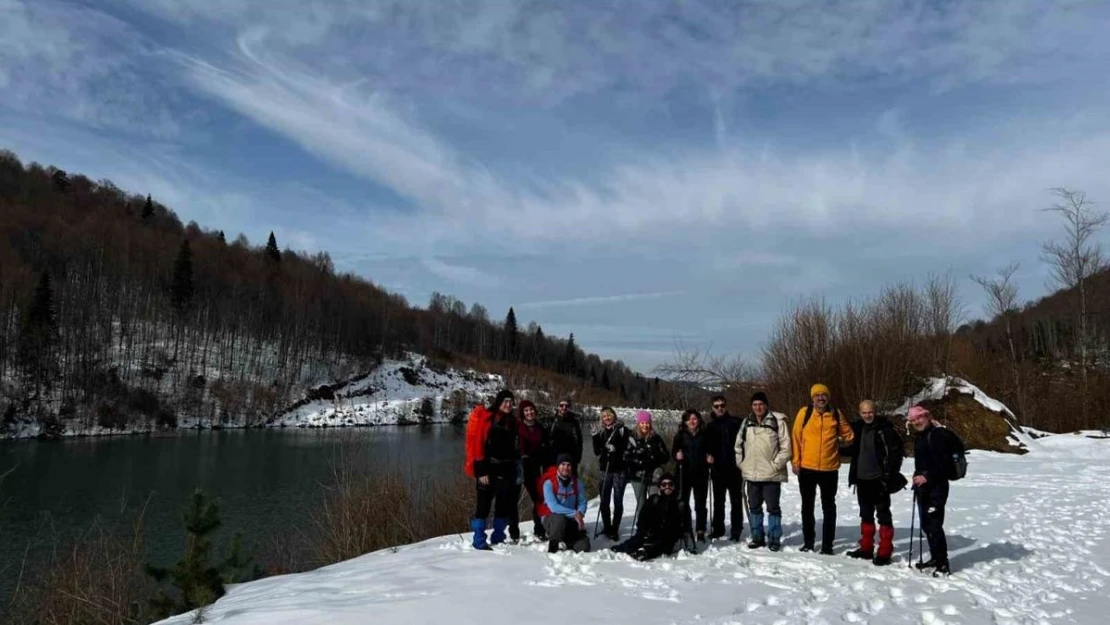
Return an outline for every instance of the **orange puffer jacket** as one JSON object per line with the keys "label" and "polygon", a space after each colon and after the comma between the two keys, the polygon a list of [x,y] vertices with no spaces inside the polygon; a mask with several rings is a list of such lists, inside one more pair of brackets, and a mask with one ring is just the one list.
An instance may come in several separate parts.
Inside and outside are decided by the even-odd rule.
{"label": "orange puffer jacket", "polygon": [[854,433],[845,415],[842,412],[838,424],[837,416],[830,412],[819,414],[815,408],[808,423],[803,426],[808,407],[803,407],[797,412],[792,429],[792,463],[795,468],[821,471],[838,471],[840,466],[840,446],[850,444],[854,439]]}

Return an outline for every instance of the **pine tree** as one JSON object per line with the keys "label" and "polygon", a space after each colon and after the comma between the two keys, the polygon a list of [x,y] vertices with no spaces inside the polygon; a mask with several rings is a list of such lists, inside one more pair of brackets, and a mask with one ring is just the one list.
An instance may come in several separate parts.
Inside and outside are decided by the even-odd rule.
{"label": "pine tree", "polygon": [[280,262],[281,258],[281,254],[278,247],[274,233],[271,230],[265,249],[266,255],[275,262]]}
{"label": "pine tree", "polygon": [[20,327],[17,352],[20,365],[27,380],[35,384],[36,396],[43,385],[49,386],[54,368],[51,353],[56,337],[57,324],[54,314],[53,296],[49,272],[44,271],[41,275]]}
{"label": "pine tree", "polygon": [[577,349],[574,340],[574,335],[571,333],[567,342],[565,351],[563,368],[565,373],[573,375],[577,375]]}
{"label": "pine tree", "polygon": [[225,234],[223,230],[219,230],[217,233],[217,238],[221,244],[226,244],[226,239]]}
{"label": "pine tree", "polygon": [[148,193],[141,214],[141,218],[145,220],[153,216],[154,211],[152,199]]}
{"label": "pine tree", "polygon": [[517,360],[519,338],[517,321],[514,309],[510,306],[505,323],[506,345],[506,360]]}
{"label": "pine tree", "polygon": [[602,387],[606,390],[611,390],[611,385],[607,369],[604,369],[602,374],[601,383]]}
{"label": "pine tree", "polygon": [[[185,552],[177,564],[169,568],[146,565],[147,572],[159,585],[169,580],[177,592],[178,597],[172,597],[164,588],[160,588],[157,597],[151,600],[151,605],[159,617],[166,617],[196,609],[212,603],[225,594],[224,584],[239,581],[248,565],[249,558],[243,556],[239,534],[233,538],[228,557],[216,563],[211,562],[212,555],[211,534],[221,527],[218,503],[209,501],[200,489],[195,489],[189,507],[183,516],[186,534]],[[255,577],[260,572],[256,568]]]}
{"label": "pine tree", "polygon": [[189,309],[194,293],[192,254],[188,239],[182,241],[179,251],[174,263],[171,284],[171,304],[176,313],[182,315]]}

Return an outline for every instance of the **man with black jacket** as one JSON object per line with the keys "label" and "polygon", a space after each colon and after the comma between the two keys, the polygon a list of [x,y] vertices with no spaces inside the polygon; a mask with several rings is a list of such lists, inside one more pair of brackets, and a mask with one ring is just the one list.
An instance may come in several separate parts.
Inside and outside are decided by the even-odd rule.
{"label": "man with black jacket", "polygon": [[[858,549],[846,553],[849,557],[872,560],[875,565],[888,565],[892,562],[894,529],[891,511],[891,494],[905,488],[906,482],[900,471],[903,458],[903,441],[890,420],[883,416],[876,416],[875,405],[871,400],[864,400],[859,407],[861,420],[851,424],[855,436],[846,454],[851,458],[848,481],[850,486],[855,486],[861,519],[861,536]],[[875,549],[876,515],[878,519],[879,542],[877,553]]]}
{"label": "man with black jacket", "polygon": [[642,561],[650,560],[673,552],[677,543],[689,532],[689,516],[682,505],[677,493],[677,486],[673,474],[665,473],[660,476],[658,483],[659,493],[653,495],[645,502],[635,534],[624,542],[611,548],[614,552],[629,553],[634,559]]}
{"label": "man with black jacket", "polygon": [[578,475],[583,453],[583,435],[579,419],[576,414],[570,411],[570,400],[561,400],[558,405],[555,418],[551,424],[550,435],[550,447],[551,457],[554,458],[564,453],[569,454],[573,460],[574,476]]}
{"label": "man with black jacket", "polygon": [[713,506],[710,539],[721,538],[725,533],[724,516],[725,498],[726,492],[729,500],[731,525],[730,532],[730,541],[739,542],[742,533],[744,508],[742,496],[743,479],[735,458],[735,442],[743,421],[728,412],[725,398],[719,394],[711,400],[713,418],[707,427],[706,442],[707,454],[706,461],[710,466],[710,477],[712,484]]}
{"label": "man with black jacket", "polygon": [[915,471],[913,480],[922,530],[928,541],[931,556],[929,560],[917,565],[918,569],[935,568],[934,576],[950,574],[946,537],[943,528],[945,509],[949,492],[948,466],[953,452],[942,426],[935,421],[927,409],[921,406],[914,406],[908,410],[907,419],[917,433],[914,444],[915,458]]}
{"label": "man with black jacket", "polygon": [[600,490],[600,513],[603,525],[602,534],[613,540],[617,540],[619,536],[619,527],[623,513],[623,499],[628,480],[624,458],[630,433],[623,423],[619,421],[613,408],[605,406],[600,412],[601,427],[592,434],[593,450],[598,459],[598,466],[602,473],[602,482]]}

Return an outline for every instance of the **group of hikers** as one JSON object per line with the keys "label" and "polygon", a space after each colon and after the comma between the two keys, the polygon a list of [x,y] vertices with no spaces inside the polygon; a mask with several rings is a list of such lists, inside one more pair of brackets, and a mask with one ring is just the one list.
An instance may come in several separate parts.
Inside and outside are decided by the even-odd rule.
{"label": "group of hikers", "polygon": [[[836,496],[842,455],[851,458],[847,482],[855,488],[861,522],[858,547],[846,554],[882,566],[892,563],[894,532],[890,497],[910,485],[931,557],[916,566],[939,576],[951,572],[943,526],[950,480],[962,477],[952,460],[962,456],[962,444],[921,405],[910,407],[906,420],[915,432],[913,482],[902,476],[903,440],[891,420],[876,413],[874,401],[861,401],[858,420],[850,420],[831,404],[829,387],[816,383],[810,390],[811,403],[799,409],[791,427],[785,414],[773,411],[765,392],[753,393],[746,417],[733,416],[723,395],[711,399],[712,418],[704,419],[696,409],[686,409],[669,448],[653,427],[651,413],[639,411],[634,428],[627,428],[609,406],[600,411],[600,423],[590,434],[601,475],[599,517],[602,527],[594,532],[616,543],[610,549],[644,561],[675,552],[680,545],[695,552],[699,543],[728,536],[733,543],[741,540],[745,510],[749,525],[748,549],[782,550],[781,489],[793,472],[800,488],[803,553],[816,550],[815,500],[820,490],[822,521],[820,554],[832,555],[836,529]],[[503,389],[488,407],[476,406],[468,422],[466,472],[476,480],[477,502],[471,525],[474,549],[486,550],[507,540],[520,540],[519,504],[522,490],[527,492],[533,508],[533,534],[553,553],[564,547],[577,552],[591,551],[585,487],[579,474],[585,442],[582,426],[568,399],[558,402],[554,418],[542,421],[533,402],[524,399],[514,408],[514,393]],[[631,485],[636,501],[631,537],[619,543],[625,490]],[[493,512],[493,526],[487,542],[487,519]],[[731,513],[725,522],[726,496]],[[665,470],[673,460],[674,472]]]}

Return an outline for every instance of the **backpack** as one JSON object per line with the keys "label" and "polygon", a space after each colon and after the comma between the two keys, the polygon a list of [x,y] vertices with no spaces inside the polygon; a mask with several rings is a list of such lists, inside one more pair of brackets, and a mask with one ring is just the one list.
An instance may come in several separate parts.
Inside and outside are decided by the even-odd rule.
{"label": "backpack", "polygon": [[492,422],[493,413],[482,404],[477,404],[469,414],[466,432],[464,470],[465,474],[472,478],[474,477],[474,461],[484,459],[485,451],[485,444]]}
{"label": "backpack", "polygon": [[[779,437],[778,426],[778,419],[769,409],[763,425],[756,427],[770,427],[775,434],[776,446],[776,455],[781,447],[781,441]],[[750,416],[744,419],[738,436],[741,443],[741,459],[746,456],[746,433],[751,419]],[[769,425],[767,419],[771,419]]]}
{"label": "backpack", "polygon": [[945,426],[937,428],[946,439],[946,443],[949,453],[945,459],[945,470],[946,476],[949,481],[958,481],[966,476],[967,469],[966,446],[963,440],[953,431]]}
{"label": "backpack", "polygon": [[[841,418],[841,413],[836,407],[830,407],[830,411],[835,415],[837,432],[839,433]],[[813,409],[813,405],[806,406],[807,407],[802,427],[803,431],[812,415]]]}

